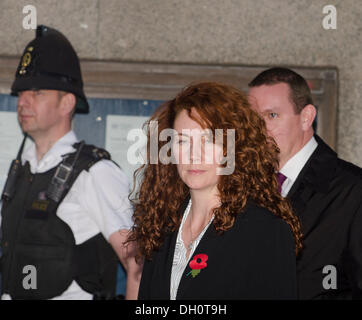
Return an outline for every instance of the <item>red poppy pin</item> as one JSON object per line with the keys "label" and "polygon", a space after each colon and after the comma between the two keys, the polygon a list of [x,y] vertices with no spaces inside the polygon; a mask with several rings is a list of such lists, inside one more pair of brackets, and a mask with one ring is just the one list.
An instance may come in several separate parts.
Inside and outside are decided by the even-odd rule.
{"label": "red poppy pin", "polygon": [[198,254],[193,257],[194,258],[190,261],[189,265],[192,270],[185,276],[188,276],[191,272],[192,277],[194,278],[199,274],[201,270],[207,267],[207,265],[206,261],[208,260],[208,256],[205,254]]}

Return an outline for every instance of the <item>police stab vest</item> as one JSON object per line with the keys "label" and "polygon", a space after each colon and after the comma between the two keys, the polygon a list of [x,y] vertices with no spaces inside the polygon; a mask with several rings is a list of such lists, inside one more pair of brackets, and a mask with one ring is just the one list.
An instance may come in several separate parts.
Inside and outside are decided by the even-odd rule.
{"label": "police stab vest", "polygon": [[[71,227],[56,215],[57,208],[82,170],[87,170],[98,161],[104,159],[110,159],[109,154],[104,150],[88,145],[83,145],[61,198],[58,202],[48,198],[47,191],[58,166],[44,173],[32,174],[28,162],[21,168],[16,181],[16,189],[13,198],[7,201],[3,201],[2,210],[2,248],[3,254],[1,260],[2,284],[2,292],[11,295],[12,299],[49,299],[61,295],[70,285],[74,279],[81,288],[99,298],[111,298],[115,296],[116,275],[118,259],[110,245],[100,233],[77,246]],[[27,275],[27,270],[36,270],[35,286],[24,285],[24,280]],[[71,162],[74,158],[76,153],[71,153],[65,158]],[[78,150],[80,143],[73,146]]]}

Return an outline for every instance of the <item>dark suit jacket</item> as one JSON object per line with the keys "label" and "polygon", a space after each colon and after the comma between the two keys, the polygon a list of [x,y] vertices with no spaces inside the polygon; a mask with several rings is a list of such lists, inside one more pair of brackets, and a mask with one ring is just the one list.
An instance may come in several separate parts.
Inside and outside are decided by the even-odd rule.
{"label": "dark suit jacket", "polygon": [[[304,248],[297,260],[298,288],[299,299],[339,299],[362,298],[362,169],[357,167],[352,164],[337,158],[336,153],[325,144],[320,137],[315,136],[318,146],[302,170],[288,195],[292,203],[295,212],[300,218],[304,235]],[[323,284],[323,278],[332,276],[332,272],[323,273],[323,268],[328,265],[336,266],[337,273],[337,289],[324,289]]]}
{"label": "dark suit jacket", "polygon": [[[222,235],[217,234],[213,224],[209,226],[190,260],[196,255],[202,253],[208,255],[207,266],[194,278],[189,274],[191,270],[190,265],[186,266],[178,288],[177,299],[296,299],[296,259],[294,251],[295,243],[290,227],[282,220],[266,210],[248,202],[244,212],[238,215],[233,227]],[[170,278],[175,246],[177,235],[177,231],[166,236],[160,250],[154,253],[151,261],[145,261],[139,291],[139,299],[170,299]],[[180,210],[180,214],[183,214],[187,201]]]}

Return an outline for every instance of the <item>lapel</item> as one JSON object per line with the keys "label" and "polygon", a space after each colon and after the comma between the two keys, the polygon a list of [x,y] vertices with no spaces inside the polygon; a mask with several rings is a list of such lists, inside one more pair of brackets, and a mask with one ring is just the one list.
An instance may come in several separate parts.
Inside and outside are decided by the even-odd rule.
{"label": "lapel", "polygon": [[[166,262],[164,272],[169,276],[167,277],[159,277],[164,282],[162,286],[164,289],[162,294],[166,294],[167,298],[170,299],[170,292],[171,276],[174,253],[177,237],[178,229],[177,229],[166,237],[164,245],[164,254],[167,254]],[[189,260],[189,263],[195,255],[202,253],[209,255],[216,250],[218,245],[221,243],[216,240],[219,236],[216,231],[212,222],[205,232],[205,233],[195,251]],[[194,283],[192,275],[185,276],[191,271],[191,269],[188,263],[182,275],[178,289],[177,295],[176,299],[182,299],[183,295],[190,286]],[[180,207],[179,212],[182,216],[188,204],[190,198],[189,194]]]}
{"label": "lapel", "polygon": [[[176,297],[177,300],[185,300],[189,296],[187,292],[193,292],[201,289],[198,284],[199,282],[189,274],[191,270],[190,263],[197,254],[206,254],[208,257],[207,264],[211,266],[215,267],[215,262],[219,263],[220,253],[226,250],[224,246],[223,235],[219,235],[214,227],[212,222],[208,227],[185,268],[180,281]],[[172,253],[169,258],[168,267],[169,275],[171,276],[173,257],[175,245],[177,237],[177,232],[174,232],[171,243],[172,247]],[[246,211],[251,207],[255,206],[255,203],[249,199],[246,204],[242,212]],[[234,223],[234,227],[238,222],[237,220],[242,218],[241,213],[239,213]],[[183,208],[182,214],[188,204],[189,196]],[[168,279],[168,291],[170,287],[170,276]],[[201,273],[195,277],[202,277],[202,269]],[[223,272],[217,268],[216,266],[217,272]],[[211,272],[215,271],[214,267]],[[210,273],[208,278],[210,280]]]}
{"label": "lapel", "polygon": [[[303,233],[306,234],[312,226],[312,221],[318,217],[307,216],[310,214],[311,208],[317,207],[318,204],[311,205],[314,196],[319,193],[326,194],[328,193],[329,187],[331,182],[335,176],[337,165],[337,155],[319,136],[315,135],[315,137],[318,143],[318,146],[305,165],[296,180],[287,197],[291,201],[294,211],[302,220]],[[309,206],[307,211],[306,209],[308,204]]]}
{"label": "lapel", "polygon": [[[162,295],[170,299],[170,292],[171,276],[173,260],[175,247],[177,238],[178,229],[173,232],[168,234],[165,239],[162,251],[159,253],[166,255],[165,263],[164,268],[159,268],[162,266],[158,266],[160,271],[160,273],[158,278],[160,282],[160,288],[162,288]],[[191,195],[188,195],[184,202],[180,205],[179,214],[182,216],[188,204]],[[165,275],[169,275],[166,278]]]}
{"label": "lapel", "polygon": [[[189,264],[197,254],[205,254],[209,257],[213,257],[218,248],[221,244],[219,240],[219,236],[216,231],[212,223],[211,223],[203,236],[193,254],[190,258],[188,263],[186,266],[180,281],[179,285],[176,300],[184,300],[183,296],[191,287],[191,290],[197,290],[198,287],[192,288],[195,283],[195,281],[190,272],[192,270],[189,265]],[[207,260],[206,263],[210,263]],[[203,276],[201,274],[197,276]]]}
{"label": "lapel", "polygon": [[167,255],[165,260],[161,259],[158,263],[162,263],[163,260],[165,263],[163,266],[159,265],[157,267],[159,274],[157,278],[159,283],[159,287],[161,291],[160,296],[164,297],[169,300],[170,298],[170,291],[171,277],[172,265],[175,247],[177,236],[177,231],[167,235],[165,240],[162,254]]}

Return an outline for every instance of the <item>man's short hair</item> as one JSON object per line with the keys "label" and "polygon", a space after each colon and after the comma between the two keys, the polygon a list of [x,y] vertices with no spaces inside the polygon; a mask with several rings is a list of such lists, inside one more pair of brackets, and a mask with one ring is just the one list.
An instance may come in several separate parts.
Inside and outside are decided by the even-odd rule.
{"label": "man's short hair", "polygon": [[282,83],[288,84],[290,92],[289,98],[294,106],[295,111],[298,115],[306,105],[311,104],[313,105],[313,101],[311,92],[309,87],[305,79],[301,76],[295,72],[287,68],[275,67],[264,71],[257,75],[248,85],[250,88],[265,85],[272,85]]}

